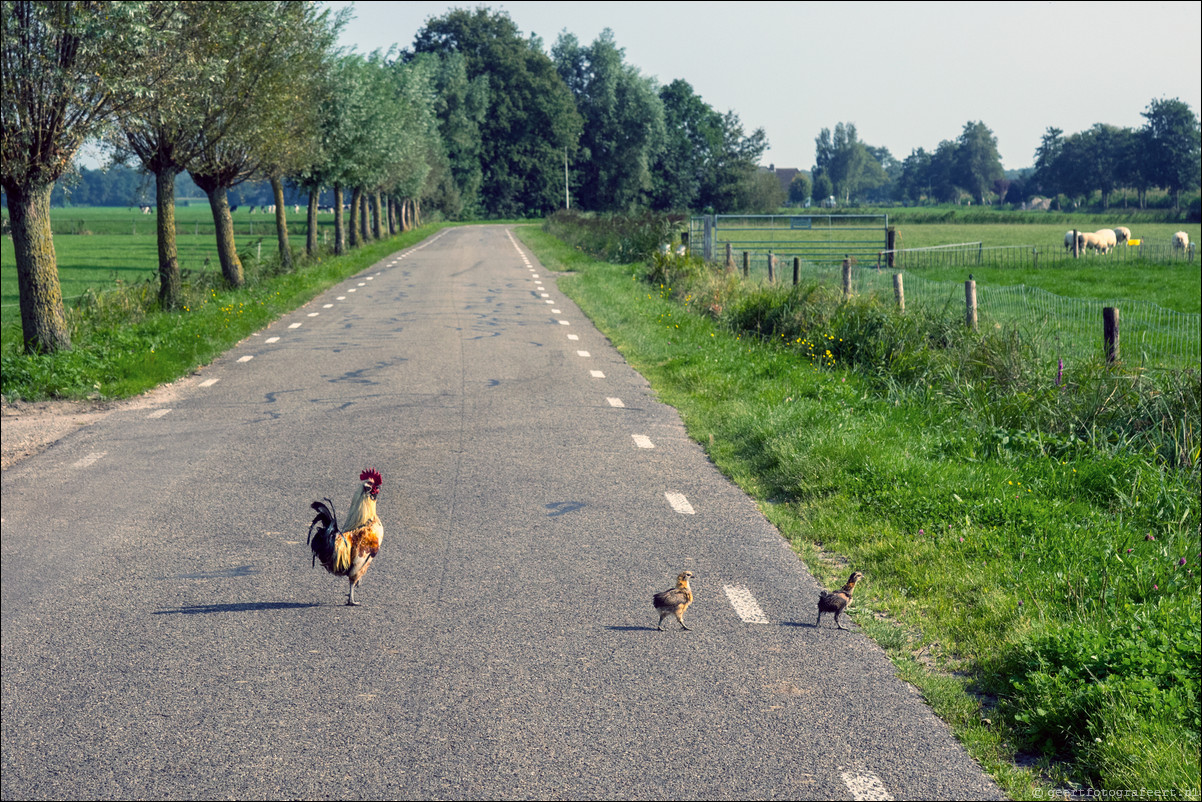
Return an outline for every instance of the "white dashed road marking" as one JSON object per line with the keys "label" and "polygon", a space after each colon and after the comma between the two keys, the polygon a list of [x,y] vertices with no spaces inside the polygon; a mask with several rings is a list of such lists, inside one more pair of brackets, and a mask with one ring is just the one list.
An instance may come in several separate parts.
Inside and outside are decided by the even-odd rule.
{"label": "white dashed road marking", "polygon": [[289,325],[289,329],[294,329],[298,328],[303,324],[300,322],[296,322]]}
{"label": "white dashed road marking", "polygon": [[320,313],[316,312],[312,312],[307,315],[310,318],[319,316]]}
{"label": "white dashed road marking", "polygon": [[769,624],[768,619],[749,590],[741,586],[732,586],[726,585],[724,590],[732,606],[741,619],[746,623]]}
{"label": "white dashed road marking", "polygon": [[91,453],[74,463],[73,467],[78,468],[88,467],[104,457],[108,453],[104,451]]}
{"label": "white dashed road marking", "polygon": [[239,363],[243,363],[251,361],[255,357],[252,355],[246,355],[241,357],[236,361]]}
{"label": "white dashed road marking", "polygon": [[265,340],[265,343],[271,344],[272,343],[278,342],[280,338],[278,336],[276,337],[272,337]]}
{"label": "white dashed road marking", "polygon": [[683,494],[668,491],[670,492],[665,492],[666,499],[675,511],[681,514],[695,514],[694,509]]}
{"label": "white dashed road marking", "polygon": [[560,321],[556,321],[561,325],[566,325],[564,326],[570,325],[569,321],[563,320],[558,320]]}
{"label": "white dashed road marking", "polygon": [[648,436],[635,434],[631,437],[639,448],[651,449],[656,448]]}
{"label": "white dashed road marking", "polygon": [[590,352],[583,350],[577,350],[577,355],[584,358],[587,358],[591,356]]}
{"label": "white dashed road marking", "polygon": [[591,377],[596,378],[605,378],[604,372],[597,370],[590,370]]}
{"label": "white dashed road marking", "polygon": [[569,340],[576,341],[580,340],[579,339],[578,335],[572,334],[568,334],[567,336]]}
{"label": "white dashed road marking", "polygon": [[171,412],[172,410],[168,408],[152,411],[147,417],[151,419],[161,418]]}
{"label": "white dashed road marking", "polygon": [[611,397],[607,398],[607,402],[613,407],[618,408],[624,408],[624,404],[620,398],[615,398]]}
{"label": "white dashed road marking", "polygon": [[858,800],[890,800],[894,799],[886,790],[882,782],[875,774],[868,772],[861,774],[856,774],[849,772],[844,772],[840,775],[849,790],[853,799]]}
{"label": "white dashed road marking", "polygon": [[210,387],[220,380],[216,378],[210,378],[200,383],[199,387]]}

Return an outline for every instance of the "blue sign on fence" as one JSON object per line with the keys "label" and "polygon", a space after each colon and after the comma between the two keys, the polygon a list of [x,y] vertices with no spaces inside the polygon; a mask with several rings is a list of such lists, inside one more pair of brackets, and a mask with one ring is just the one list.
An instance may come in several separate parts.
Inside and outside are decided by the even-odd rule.
{"label": "blue sign on fence", "polygon": [[792,217],[790,220],[790,228],[794,230],[810,230],[812,227],[812,217]]}

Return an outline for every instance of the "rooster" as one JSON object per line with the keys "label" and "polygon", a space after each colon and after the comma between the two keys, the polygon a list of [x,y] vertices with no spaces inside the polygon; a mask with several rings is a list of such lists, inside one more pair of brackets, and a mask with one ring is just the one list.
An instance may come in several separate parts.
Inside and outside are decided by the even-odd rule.
{"label": "rooster", "polygon": [[662,622],[669,614],[674,614],[684,631],[690,630],[683,622],[684,613],[693,600],[693,595],[688,580],[694,576],[691,571],[686,571],[678,575],[675,588],[657,593],[653,596],[653,605],[660,615],[658,629],[663,632]]}
{"label": "rooster", "polygon": [[818,601],[818,617],[815,626],[820,625],[821,617],[824,612],[834,613],[836,626],[840,629],[847,629],[839,623],[839,616],[850,603],[854,587],[859,580],[863,578],[863,574],[857,571],[852,573],[848,581],[840,590],[833,593],[825,590],[820,590],[820,597]]}
{"label": "rooster", "polygon": [[347,605],[358,606],[354,598],[355,588],[378,552],[382,535],[382,525],[376,511],[376,502],[382,482],[381,476],[373,467],[361,472],[360,479],[362,483],[353,500],[343,530],[339,525],[333,503],[329,498],[314,502],[310,505],[317,513],[310,526],[308,539],[313,555],[313,567],[319,558],[328,572],[338,576],[347,576],[350,584]]}

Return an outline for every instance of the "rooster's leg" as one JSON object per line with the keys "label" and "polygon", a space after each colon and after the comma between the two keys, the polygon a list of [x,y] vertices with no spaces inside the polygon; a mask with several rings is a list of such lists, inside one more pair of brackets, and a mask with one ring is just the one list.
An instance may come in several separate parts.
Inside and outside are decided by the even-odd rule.
{"label": "rooster's leg", "polygon": [[360,606],[359,603],[354,601],[354,594],[355,584],[352,580],[349,587],[349,592],[347,604],[349,606]]}
{"label": "rooster's leg", "polygon": [[838,629],[844,630],[848,629],[841,625],[839,621],[839,617],[840,613],[836,612],[835,615],[835,622]]}

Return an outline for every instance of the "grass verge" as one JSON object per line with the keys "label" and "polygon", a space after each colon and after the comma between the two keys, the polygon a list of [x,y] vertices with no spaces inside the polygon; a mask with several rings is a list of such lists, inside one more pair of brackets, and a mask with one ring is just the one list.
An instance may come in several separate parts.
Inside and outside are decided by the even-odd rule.
{"label": "grass verge", "polygon": [[396,251],[423,239],[441,227],[433,224],[386,240],[371,242],[338,258],[327,254],[298,261],[296,269],[281,273],[276,257],[259,260],[243,256],[246,275],[245,287],[236,291],[224,287],[219,273],[187,272],[185,276],[185,305],[183,311],[171,313],[157,309],[157,276],[111,291],[87,292],[68,309],[73,346],[70,350],[44,355],[25,354],[19,314],[6,315],[0,333],[0,391],[9,400],[37,401],[49,398],[96,399],[129,397],[189,374],[278,317],[302,305],[317,294]]}
{"label": "grass verge", "polygon": [[[1195,792],[1199,770],[1198,700],[1200,610],[1197,447],[1148,453],[1140,438],[1039,431],[1058,417],[1066,392],[991,391],[964,385],[965,372],[920,368],[927,382],[906,383],[848,368],[841,362],[864,343],[849,343],[841,310],[825,318],[826,331],[811,331],[787,346],[731,327],[732,317],[758,316],[757,298],[730,299],[724,316],[670,286],[646,282],[644,268],[600,263],[534,228],[519,233],[550,269],[575,271],[559,283],[669,405],[679,410],[691,436],[707,447],[714,464],[752,496],[820,580],[829,585],[844,581],[847,561],[867,575],[864,598],[857,597],[857,623],[888,651],[902,677],[913,683],[1009,796],[1024,799],[1059,789],[1153,789],[1187,795]],[[976,369],[991,359],[987,344],[969,350],[965,368]],[[879,356],[913,373],[918,358],[898,353]],[[1197,381],[1187,377],[1181,385],[1187,409]],[[811,300],[802,291],[789,299],[798,311]],[[1196,428],[1196,404],[1182,424]],[[1087,425],[1105,430],[1095,414]]]}

